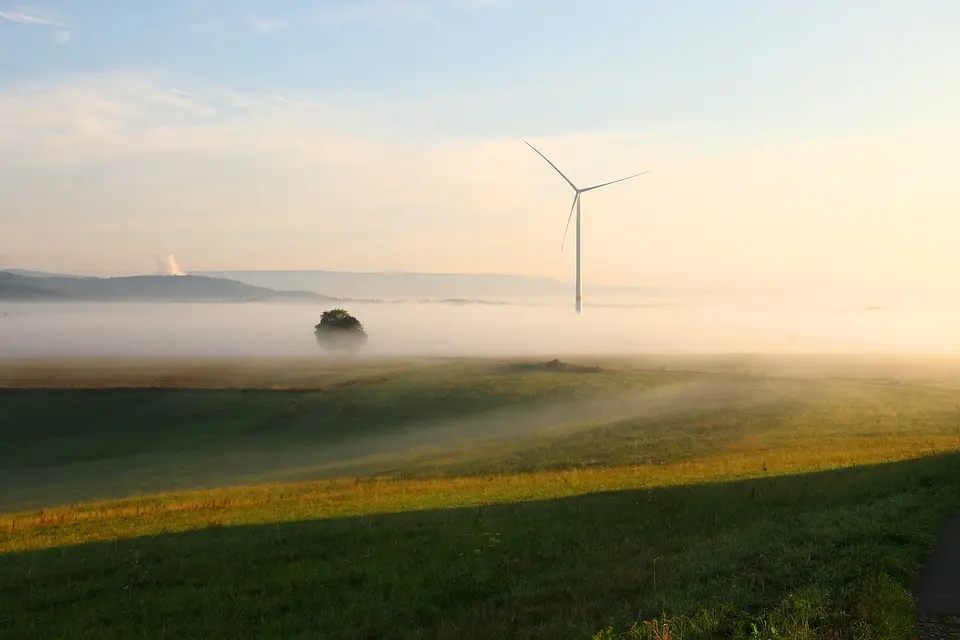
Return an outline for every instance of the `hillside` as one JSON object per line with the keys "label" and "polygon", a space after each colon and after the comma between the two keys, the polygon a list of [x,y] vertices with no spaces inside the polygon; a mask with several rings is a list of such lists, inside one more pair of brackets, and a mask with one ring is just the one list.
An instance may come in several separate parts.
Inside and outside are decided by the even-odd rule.
{"label": "hillside", "polygon": [[[330,299],[375,302],[411,302],[465,304],[507,304],[525,301],[536,303],[536,299],[566,298],[573,294],[573,284],[543,277],[502,274],[373,272],[303,270],[224,270],[191,272],[188,277],[245,285],[251,288],[241,295],[263,300],[265,296],[275,300],[276,295],[303,297],[316,294],[322,299]],[[26,289],[39,289],[64,293],[60,297],[74,297],[76,281],[84,280],[90,289],[97,289],[97,299],[103,299],[102,292],[94,282],[108,280],[112,282],[130,281],[129,286],[144,287],[146,278],[162,282],[158,276],[99,278],[16,269],[4,269],[0,274],[29,277],[30,283],[4,282],[2,288],[22,290],[16,297],[0,291],[0,299],[36,299],[40,297],[51,297],[49,293],[27,293]],[[587,290],[591,296],[600,296],[610,300],[665,295],[665,291],[652,287],[590,285]],[[177,285],[167,283],[160,285],[164,292],[173,285],[185,288],[182,282]],[[110,288],[125,289],[129,285],[117,283]],[[50,286],[49,280],[70,280]],[[230,289],[227,298],[236,295],[236,289]],[[41,281],[49,281],[47,286],[38,286]],[[82,300],[90,296],[85,293]]]}
{"label": "hillside", "polygon": [[58,273],[25,269],[12,268],[0,270],[3,273],[10,273],[16,275],[32,277],[52,277],[75,278],[85,278],[88,276],[74,274]]}
{"label": "hillside", "polygon": [[256,637],[660,640],[911,638],[915,636],[912,584],[960,494],[960,458],[956,452],[956,374],[935,386],[921,377],[889,385],[870,379],[789,378],[680,372],[669,359],[661,372],[602,362],[363,359],[359,362],[295,359],[52,361],[0,365],[0,611],[0,636],[14,638],[141,637],[145,638]]}
{"label": "hillside", "polygon": [[0,272],[0,300],[115,301],[226,301],[230,302],[278,300],[329,300],[329,297],[306,291],[279,291],[226,279],[201,276],[155,276],[151,275],[107,278],[92,278],[25,276],[10,272]]}

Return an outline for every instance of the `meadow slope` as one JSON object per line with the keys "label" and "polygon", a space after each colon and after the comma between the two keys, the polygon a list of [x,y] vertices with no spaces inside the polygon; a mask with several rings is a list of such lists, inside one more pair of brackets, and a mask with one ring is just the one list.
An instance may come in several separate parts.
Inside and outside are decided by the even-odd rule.
{"label": "meadow slope", "polygon": [[[837,378],[672,370],[605,360],[602,367],[536,363],[404,360],[347,365],[251,362],[13,364],[0,368],[0,414],[14,417],[0,425],[0,472],[8,514],[0,517],[0,631],[15,637],[237,637],[518,637],[522,638],[653,637],[670,637],[910,638],[914,612],[909,589],[942,521],[960,502],[956,382],[941,369],[902,381],[882,375]],[[134,494],[185,487],[199,490],[145,495]],[[110,502],[66,504],[97,497],[116,497]]]}

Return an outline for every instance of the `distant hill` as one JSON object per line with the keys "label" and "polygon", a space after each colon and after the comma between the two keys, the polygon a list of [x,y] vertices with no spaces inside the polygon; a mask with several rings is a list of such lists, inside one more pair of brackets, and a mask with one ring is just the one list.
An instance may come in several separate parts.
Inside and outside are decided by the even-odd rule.
{"label": "distant hill", "polygon": [[228,302],[296,300],[309,301],[331,300],[332,298],[308,291],[279,291],[263,287],[254,286],[233,280],[194,275],[180,276],[156,276],[152,275],[104,278],[61,276],[27,276],[3,270],[0,274],[0,300],[115,301],[153,301],[157,302],[190,301],[219,301]]}
{"label": "distant hill", "polygon": [[69,274],[55,273],[41,271],[22,269],[3,269],[2,272],[23,276],[32,277],[52,277],[75,278],[83,278],[87,276]]}
{"label": "distant hill", "polygon": [[[0,279],[0,299],[155,300],[330,300],[361,302],[407,302],[453,304],[542,304],[551,299],[570,298],[573,292],[573,284],[543,277],[499,274],[483,274],[325,271],[317,270],[232,270],[193,272],[186,276],[168,276],[152,275],[102,278],[17,269],[0,270],[0,276],[17,276],[22,280]],[[667,292],[653,287],[621,287],[590,284],[585,290],[595,306],[600,304],[597,298],[605,298],[608,306],[620,306],[616,298],[626,298],[636,304],[638,298],[662,296]]]}
{"label": "distant hill", "polygon": [[[231,270],[194,272],[199,275],[232,279],[252,285],[277,289],[311,291],[341,298],[392,300],[400,299],[422,301],[495,301],[539,297],[573,296],[573,284],[543,277],[493,274],[420,273],[380,272],[373,273],[305,270],[299,271],[272,270]],[[590,295],[637,297],[663,294],[661,290],[650,287],[619,287],[591,285],[587,288]]]}

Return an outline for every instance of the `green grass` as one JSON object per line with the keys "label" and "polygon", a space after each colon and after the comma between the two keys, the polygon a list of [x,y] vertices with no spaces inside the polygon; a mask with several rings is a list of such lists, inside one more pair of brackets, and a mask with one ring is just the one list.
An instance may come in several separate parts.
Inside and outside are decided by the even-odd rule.
{"label": "green grass", "polygon": [[[228,379],[263,380],[267,373],[199,363],[163,371],[166,389],[153,388],[146,372],[105,369],[81,385],[99,390],[30,390],[37,368],[0,369],[0,379],[19,389],[0,393],[0,415],[17,417],[0,425],[0,479],[26,477],[19,489],[40,493],[49,505],[64,501],[70,471],[87,470],[72,481],[93,492],[115,477],[163,482],[179,458],[190,457],[196,466],[182,465],[186,485],[204,485],[198,467],[223,468],[217,451],[262,452],[271,459],[292,445],[317,450],[352,442],[361,434],[381,439],[428,433],[432,449],[361,456],[343,467],[382,477],[224,487],[0,515],[0,637],[63,637],[600,638],[909,638],[913,623],[911,583],[945,516],[960,505],[959,409],[952,379],[905,381],[795,379],[642,371],[628,366],[597,372],[529,370],[493,362],[380,362],[356,370],[307,367],[277,378],[274,391],[241,391]],[[277,477],[308,478],[333,474],[330,467],[311,467],[308,456],[257,470]],[[40,481],[60,473],[60,484]],[[143,459],[156,465],[136,471]],[[117,493],[137,488],[129,481]]]}
{"label": "green grass", "polygon": [[[605,482],[630,484],[630,476],[585,478],[562,497],[502,502],[495,482],[443,485],[431,480],[421,487],[339,486],[344,511],[385,510],[378,515],[322,514],[337,488],[301,487],[299,496],[259,495],[260,502],[205,502],[201,496],[168,497],[163,506],[144,504],[127,512],[93,511],[88,517],[8,522],[3,539],[8,547],[24,540],[47,550],[11,552],[0,558],[0,625],[14,637],[233,637],[252,634],[261,637],[458,637],[583,638],[609,625],[624,631],[635,621],[659,617],[665,611],[685,638],[726,637],[753,624],[779,627],[783,637],[905,637],[913,616],[907,588],[943,517],[956,505],[960,482],[960,459],[954,455],[847,470],[718,483],[594,492]],[[548,489],[557,478],[531,476],[513,485],[513,491]],[[83,543],[106,528],[112,541]],[[799,632],[805,625],[816,631],[806,636]]]}
{"label": "green grass", "polygon": [[[363,439],[393,436],[429,427],[439,432],[425,437],[428,442],[451,440],[450,425],[456,427],[464,416],[497,410],[590,398],[603,394],[643,391],[650,387],[689,379],[689,375],[620,370],[585,373],[523,369],[500,363],[448,362],[417,364],[404,361],[393,365],[331,366],[272,375],[274,389],[234,387],[236,383],[265,382],[269,376],[255,369],[194,365],[180,370],[169,368],[147,377],[142,370],[108,369],[97,378],[82,369],[77,374],[79,388],[31,388],[23,382],[39,377],[33,369],[0,372],[0,380],[16,381],[0,391],[0,483],[7,488],[0,500],[0,509],[40,507],[62,502],[118,497],[133,490],[143,492],[208,487],[254,481],[305,466],[315,466],[318,460],[340,461],[330,448]],[[310,477],[330,475],[316,470],[304,472]],[[184,388],[200,382],[207,388]],[[379,444],[375,441],[365,448],[375,450]],[[487,424],[482,434],[498,425]],[[463,432],[454,441],[471,435]]]}

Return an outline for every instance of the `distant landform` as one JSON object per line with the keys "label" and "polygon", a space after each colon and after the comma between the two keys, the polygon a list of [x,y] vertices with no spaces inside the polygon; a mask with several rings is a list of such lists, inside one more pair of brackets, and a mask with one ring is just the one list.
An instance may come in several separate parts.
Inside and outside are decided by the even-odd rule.
{"label": "distant landform", "polygon": [[[217,301],[232,302],[255,301],[354,302],[505,305],[540,305],[556,299],[573,297],[570,283],[534,276],[483,274],[409,273],[395,272],[373,273],[324,271],[271,271],[265,270],[192,272],[185,275],[141,275],[104,278],[19,269],[0,270],[0,300],[123,301]],[[633,299],[662,295],[660,290],[648,287],[616,287],[599,285],[588,287],[588,294],[612,300],[623,298]]]}
{"label": "distant landform", "polygon": [[[517,275],[485,274],[325,271],[319,270],[229,270],[190,272],[199,275],[236,280],[251,285],[276,289],[311,291],[332,297],[387,301],[405,300],[413,301],[478,302],[517,302],[539,298],[573,297],[574,284],[542,277]],[[651,287],[632,287],[592,285],[586,288],[590,296],[615,297],[639,297],[663,295],[664,291]]]}
{"label": "distant landform", "polygon": [[173,276],[160,276],[150,275],[103,278],[43,274],[45,273],[7,270],[0,272],[0,300],[33,301],[140,301],[163,302],[196,301],[235,302],[260,301],[325,301],[333,298],[308,291],[281,291],[251,285],[233,280],[195,275]]}
{"label": "distant landform", "polygon": [[0,269],[0,273],[8,273],[16,275],[32,277],[53,277],[76,278],[84,278],[88,276],[70,274],[56,273],[23,269]]}

